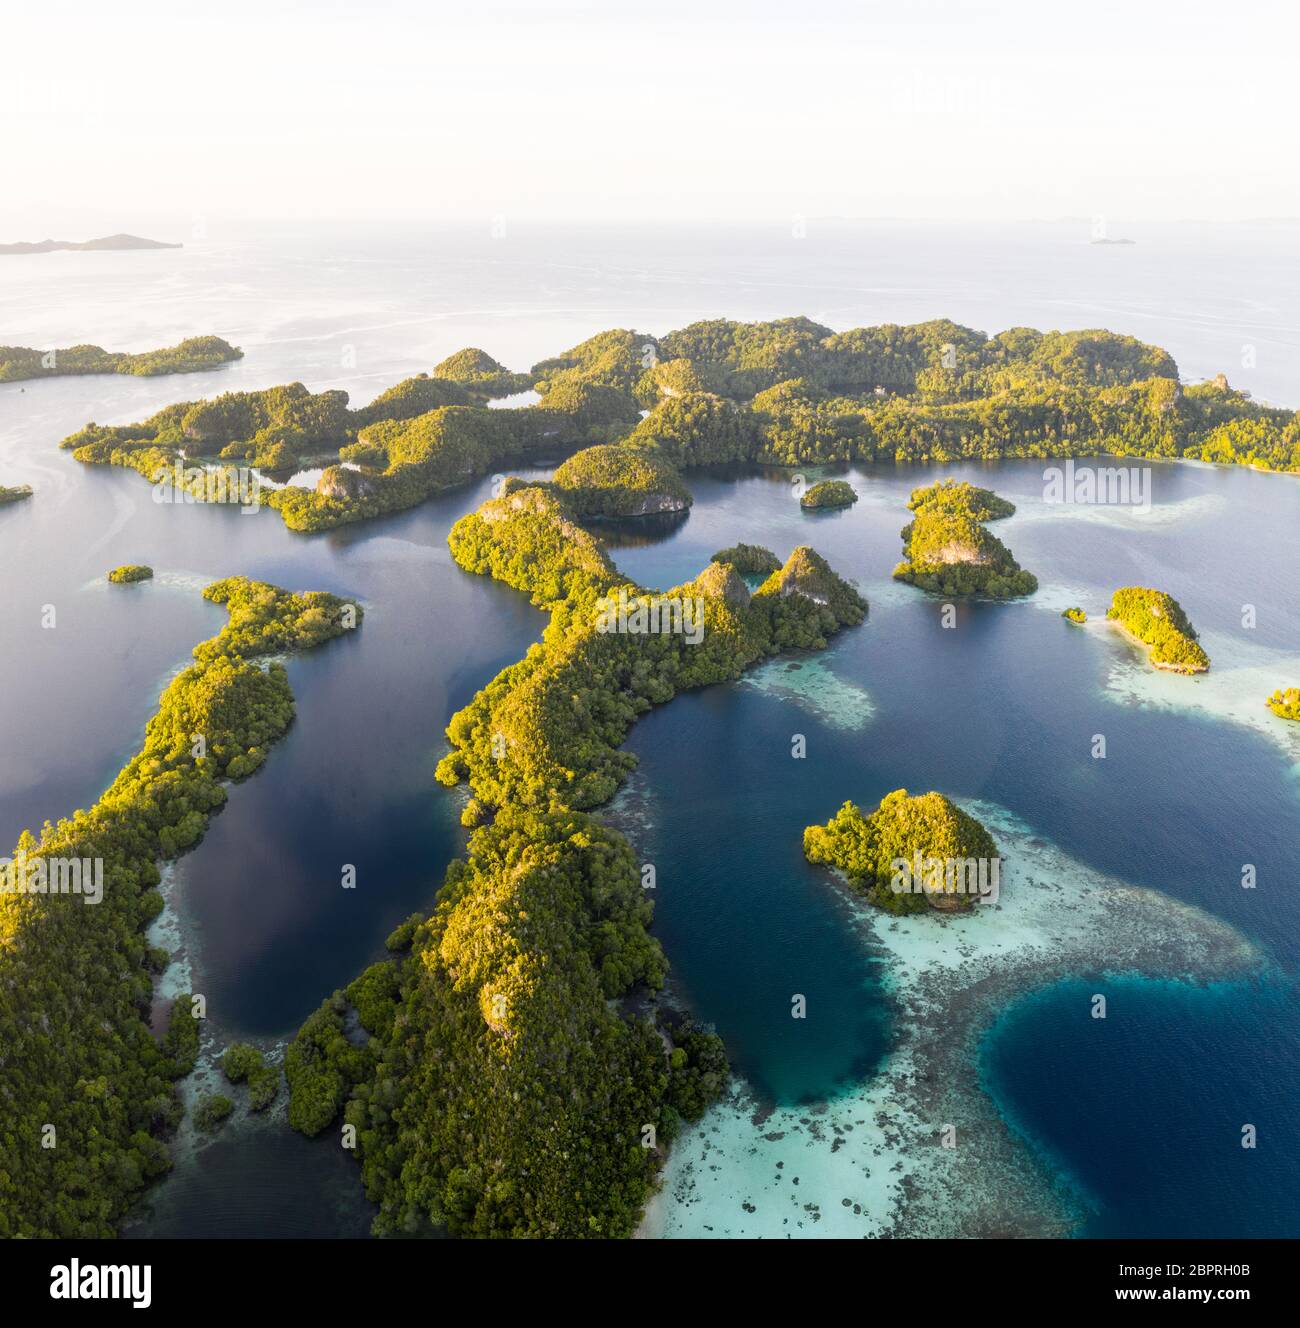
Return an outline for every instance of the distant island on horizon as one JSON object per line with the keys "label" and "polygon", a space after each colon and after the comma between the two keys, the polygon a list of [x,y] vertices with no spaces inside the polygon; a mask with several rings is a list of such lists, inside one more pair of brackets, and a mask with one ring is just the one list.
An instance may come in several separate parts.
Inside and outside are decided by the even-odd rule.
{"label": "distant island on horizon", "polygon": [[46,253],[56,251],[110,251],[172,249],[183,247],[180,243],[163,242],[123,233],[119,233],[82,242],[48,239],[37,242],[16,242],[8,244],[0,244],[0,254],[12,255]]}

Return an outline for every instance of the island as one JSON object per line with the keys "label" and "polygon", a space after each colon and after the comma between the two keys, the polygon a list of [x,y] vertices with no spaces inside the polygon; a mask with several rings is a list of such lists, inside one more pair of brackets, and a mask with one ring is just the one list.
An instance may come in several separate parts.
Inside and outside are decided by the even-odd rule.
{"label": "island", "polygon": [[1016,508],[1010,501],[1002,498],[991,490],[949,478],[926,487],[914,489],[909,498],[908,508],[914,512],[926,507],[937,510],[966,514],[981,522],[1004,519],[1014,515]]}
{"label": "island", "polygon": [[[867,614],[867,603],[811,549],[798,548],[752,594],[733,563],[715,560],[694,580],[660,593],[635,585],[617,570],[602,544],[578,522],[566,489],[514,480],[451,530],[448,542],[457,565],[521,590],[551,616],[541,641],[484,687],[450,722],[437,778],[448,787],[468,785],[469,854],[451,865],[431,913],[412,917],[389,938],[391,957],[369,968],[309,1017],[286,1052],[290,1125],[313,1136],[340,1120],[354,1126],[366,1192],[379,1203],[375,1234],[587,1238],[631,1235],[682,1121],[696,1120],[727,1086],[727,1057],[718,1036],[665,1013],[657,1001],[667,970],[631,843],[589,814],[613,797],[635,763],[620,745],[637,717],[681,691],[731,679],[782,649],[814,649]],[[369,1035],[362,1047],[344,1033],[355,1022]]]}
{"label": "island", "polygon": [[0,383],[51,377],[114,373],[142,376],[203,372],[243,358],[242,350],[215,336],[200,336],[183,341],[172,347],[139,353],[109,352],[98,346],[89,344],[44,351],[26,347],[0,346]]}
{"label": "island", "polygon": [[839,480],[826,480],[812,486],[801,496],[800,505],[805,510],[835,509],[850,506],[858,500],[858,495],[849,483]]}
{"label": "island", "polygon": [[742,576],[767,577],[781,568],[781,562],[772,551],[762,546],[741,543],[718,551],[712,555],[711,562],[730,564]]}
{"label": "island", "polygon": [[1284,719],[1294,721],[1300,721],[1300,688],[1290,687],[1284,690],[1279,687],[1268,699],[1267,704],[1274,714]]}
{"label": "island", "polygon": [[1208,671],[1210,661],[1180,603],[1166,593],[1146,587],[1133,586],[1117,589],[1106,615],[1132,638],[1149,647],[1150,662],[1157,668],[1182,674],[1193,674]]}
{"label": "island", "polygon": [[806,827],[803,842],[805,856],[810,862],[834,867],[872,903],[896,915],[933,909],[944,912],[968,912],[981,897],[995,902],[999,891],[1001,860],[995,841],[982,824],[937,791],[911,797],[905,788],[887,794],[869,815],[848,800],[827,824]]}
{"label": "island", "polygon": [[212,1133],[219,1129],[230,1115],[234,1105],[231,1099],[223,1095],[211,1094],[203,1096],[197,1103],[193,1113],[194,1123],[197,1129],[204,1133]]}
{"label": "island", "polygon": [[935,594],[953,597],[980,595],[997,600],[1034,594],[1038,583],[1033,574],[1021,569],[1009,550],[985,528],[984,522],[1012,515],[1015,506],[988,490],[949,480],[913,492],[908,506],[915,514],[912,522],[903,528],[904,560],[895,567],[893,577]]}
{"label": "island", "polygon": [[258,1112],[269,1107],[278,1095],[280,1080],[280,1071],[277,1067],[266,1065],[261,1051],[247,1043],[235,1043],[228,1048],[221,1058],[220,1063],[223,1075],[232,1084],[247,1083],[249,1091],[249,1106],[251,1111]]}
{"label": "island", "polygon": [[[194,662],[166,684],[141,746],[94,805],[20,836],[9,861],[23,866],[20,888],[0,890],[0,943],[6,988],[21,992],[94,991],[95,1000],[43,1000],[38,1022],[20,1002],[0,1001],[0,1088],[6,1101],[4,1202],[0,1204],[0,1238],[108,1238],[140,1193],[171,1166],[168,1142],[183,1114],[175,1082],[194,1068],[200,1036],[188,991],[174,998],[165,1036],[157,1040],[148,1023],[155,975],[170,957],[145,943],[144,931],[164,907],[159,866],[195,845],[239,782],[257,771],[293,721],[294,701],[285,667],[276,661],[262,668],[255,659],[315,647],[361,625],[362,607],[325,592],[295,593],[242,576],[208,585],[203,598],[226,609],[229,621],[215,637],[194,647]],[[102,878],[95,896],[73,890],[26,890],[25,882],[51,879],[49,864],[70,860],[102,861]],[[44,1148],[41,1139],[51,1123],[57,1130],[58,1148]],[[194,735],[204,736],[206,753],[195,755]]]}
{"label": "island", "polygon": [[153,240],[124,233],[79,242],[48,239],[36,242],[16,242],[0,244],[0,255],[40,254],[58,251],[112,251],[178,249],[184,246],[179,243],[170,243]]}
{"label": "island", "polygon": [[1081,608],[1072,606],[1064,610],[1061,616],[1073,623],[1083,625],[1087,620],[1087,616],[1085,611]]}
{"label": "island", "polygon": [[690,492],[675,467],[649,450],[604,445],[584,449],[568,459],[555,471],[552,483],[563,491],[570,508],[579,516],[628,517],[685,511],[693,501]]}
{"label": "island", "polygon": [[[137,424],[107,427],[91,424],[62,441],[83,463],[131,466],[151,481],[180,464],[216,466],[225,458],[282,470],[308,463],[328,467],[314,490],[294,484],[260,495],[295,531],[315,532],[409,508],[446,489],[504,468],[560,462],[584,448],[608,444],[637,450],[680,471],[718,463],[777,466],[1120,454],[1248,465],[1258,469],[1300,472],[1300,413],[1261,405],[1220,379],[1184,386],[1167,351],[1109,331],[1049,332],[1018,328],[990,336],[946,320],[833,331],[804,317],[757,323],[708,320],[658,337],[628,329],[604,331],[523,373],[512,373],[480,348],[468,347],[356,410],[342,391],[310,392],[300,383],[172,406]],[[987,593],[1025,594],[1031,581],[995,543],[974,551],[1001,564],[976,573],[948,572],[954,584],[997,582]],[[529,388],[540,394],[534,405],[496,408],[486,403]],[[960,514],[975,521],[996,520],[1002,510],[974,505]]]}
{"label": "island", "polygon": [[25,500],[32,497],[34,491],[31,485],[18,485],[13,487],[0,486],[0,506]]}
{"label": "island", "polygon": [[110,571],[106,577],[109,582],[115,584],[126,584],[139,582],[150,579],[155,575],[151,566],[129,564],[120,566]]}

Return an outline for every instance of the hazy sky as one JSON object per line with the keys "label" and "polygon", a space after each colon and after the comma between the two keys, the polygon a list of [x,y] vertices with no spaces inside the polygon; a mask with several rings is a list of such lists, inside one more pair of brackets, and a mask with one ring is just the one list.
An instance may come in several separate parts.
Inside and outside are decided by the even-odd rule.
{"label": "hazy sky", "polygon": [[748,220],[764,224],[804,215],[1030,218],[1106,215],[1117,220],[1300,216],[1295,79],[1300,8],[1288,0],[893,0],[651,0],[631,5],[580,0],[324,3],[234,0],[203,7],[149,0],[7,4],[0,32],[0,95],[6,146],[0,169],[0,240],[68,236],[232,213],[260,216],[368,213],[461,218]]}

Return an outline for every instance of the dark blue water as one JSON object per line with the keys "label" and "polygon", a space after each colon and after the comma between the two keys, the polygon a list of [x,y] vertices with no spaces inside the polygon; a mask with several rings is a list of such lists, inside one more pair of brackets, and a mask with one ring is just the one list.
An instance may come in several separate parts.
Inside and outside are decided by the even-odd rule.
{"label": "dark blue water", "polygon": [[[658,867],[657,927],[684,997],[725,1035],[735,1063],[772,1101],[814,1101],[871,1072],[893,1036],[871,961],[845,923],[842,898],[801,859],[801,831],[850,797],[866,804],[899,785],[998,801],[1088,865],[1208,908],[1259,941],[1288,974],[1300,956],[1300,836],[1294,759],[1262,733],[1203,714],[1117,705],[1102,689],[1123,643],[1076,629],[1034,604],[960,605],[955,630],[943,629],[935,602],[890,582],[908,490],[939,470],[854,474],[863,501],[844,514],[802,514],[784,476],[692,477],[697,506],[676,530],[640,532],[613,552],[623,570],[648,585],[688,580],[717,548],[744,539],[787,551],[811,542],[873,598],[871,617],[817,660],[871,697],[875,714],[856,729],[782,695],[741,684],[684,695],[640,721],[630,740],[654,822],[637,846]],[[255,779],[237,789],[198,850],[184,858],[178,901],[202,988],[222,1037],[284,1037],[326,995],[382,953],[382,937],[411,910],[427,908],[461,837],[454,800],[431,779],[447,716],[540,632],[541,618],[515,593],[454,568],[445,549],[447,528],[487,493],[479,485],[384,522],[310,540],[289,535],[276,520],[216,509],[155,507],[135,475],[87,470],[65,494],[69,517],[8,546],[32,574],[18,573],[6,664],[9,726],[27,760],[5,763],[0,813],[10,841],[22,826],[92,800],[136,745],[161,683],[223,619],[195,587],[232,572],[359,597],[369,612],[361,632],[291,662],[299,720]],[[1094,1207],[1089,1233],[1201,1229],[1295,1235],[1300,1219],[1281,1140],[1296,1138],[1300,1074],[1289,985],[1260,996],[1233,987],[1206,997],[1169,984],[1137,982],[1100,1042],[1069,995],[1048,994],[1017,1007],[987,1046],[986,1078],[1008,1116]],[[1204,634],[1300,654],[1296,484],[1284,477],[1167,466],[1155,470],[1156,507],[1183,516],[1141,529],[1070,518],[1005,522],[998,532],[1042,582],[1099,614],[1117,584],[1161,585],[1180,599]],[[353,1166],[335,1146],[256,1129],[223,1137],[151,1195],[146,1233],[350,1235],[368,1224]],[[1032,505],[1043,484],[1037,462],[951,469]],[[116,595],[91,583],[123,560],[193,574],[192,585],[155,583]],[[1245,1159],[1222,1156],[1245,1120],[1260,1126],[1261,1147]],[[68,535],[81,523],[110,533],[90,550]],[[49,601],[59,608],[58,632],[42,634],[35,619]],[[1259,889],[1239,888],[1244,861],[1257,864]],[[1148,1138],[1162,1116],[1171,1141],[1162,1152]],[[1110,744],[1105,762],[1089,756],[1096,732]],[[357,890],[341,889],[342,865],[357,867]],[[792,734],[805,735],[807,759],[790,758]],[[1258,625],[1247,638],[1239,617],[1253,603]],[[808,1019],[790,1019],[792,996],[806,998]],[[0,520],[29,522],[21,507]]]}
{"label": "dark blue water", "polygon": [[[1300,1064],[1296,990],[1288,983],[1192,985],[1110,978],[1103,987],[1082,981],[1064,983],[1022,1000],[1001,1020],[985,1043],[982,1076],[1015,1128],[1025,1133],[1048,1167],[1066,1177],[1090,1214],[1080,1235],[1104,1237],[1292,1237],[1296,1234],[1300,1170],[1295,1093]],[[1091,1018],[1091,994],[1106,990],[1107,1018]],[[1255,1148],[1242,1147],[1245,1125],[1255,1126]]]}
{"label": "dark blue water", "polygon": [[[910,474],[855,475],[863,500],[850,512],[809,522],[793,505],[783,480],[698,481],[692,520],[661,544],[619,549],[620,565],[650,585],[681,582],[717,548],[744,538],[769,543],[783,557],[796,542],[814,542],[841,572],[878,591],[868,624],[843,634],[824,658],[838,677],[868,689],[877,711],[865,727],[845,730],[789,698],[738,686],[682,697],[640,721],[631,739],[655,824],[643,847],[658,868],[657,925],[687,1000],[719,1027],[738,1066],[765,1096],[787,1102],[819,1098],[875,1061],[889,1041],[888,1011],[833,888],[800,860],[802,828],[831,815],[846,797],[868,805],[896,786],[997,801],[1089,866],[1208,909],[1258,941],[1286,975],[1300,958],[1300,827],[1295,758],[1262,732],[1197,713],[1117,704],[1102,692],[1111,664],[1131,648],[1110,636],[1080,632],[1048,609],[1027,604],[961,606],[955,630],[943,629],[935,602],[882,584],[896,558]],[[1296,1162],[1279,1160],[1300,1132],[1300,1061],[1294,992],[1288,979],[1262,993],[1235,985],[1204,993],[1173,984],[1133,980],[1100,1031],[1072,990],[1021,1005],[990,1042],[988,1082],[1008,1114],[1095,1203],[1089,1234],[1284,1233],[1300,1232]],[[1156,470],[1157,507],[1215,495],[1172,523],[1135,530],[1075,519],[1004,523],[998,531],[1050,594],[1054,581],[1070,586],[1091,614],[1101,613],[1114,587],[1135,581],[1165,587],[1181,600],[1201,632],[1239,638],[1241,604],[1255,603],[1258,625],[1246,643],[1300,649],[1298,488],[1274,477],[1169,467]],[[1041,464],[1011,463],[984,477],[1009,497],[1041,495]],[[1256,1122],[1270,1147],[1239,1158],[1241,1123]],[[809,995],[809,1019],[790,1019],[791,994]],[[790,758],[792,733],[806,735],[807,759]],[[1244,862],[1256,864],[1259,887],[1241,889]],[[1090,756],[1095,733],[1107,738],[1107,759]]]}
{"label": "dark blue water", "polygon": [[[273,515],[153,505],[139,476],[77,466],[55,443],[89,419],[124,424],[177,400],[292,381],[350,390],[355,404],[465,345],[481,345],[518,369],[613,324],[663,332],[699,317],[815,314],[837,327],[947,316],[981,327],[1105,325],[1168,345],[1189,377],[1220,371],[1269,400],[1300,401],[1288,316],[1295,302],[1294,233],[1274,227],[1147,227],[1132,250],[1092,249],[1068,228],[922,226],[816,227],[799,246],[772,232],[513,232],[508,252],[476,228],[473,236],[252,229],[154,255],[78,255],[76,264],[5,265],[3,311],[14,344],[148,348],[210,330],[243,345],[247,358],[218,372],[159,379],[63,378],[0,390],[0,483],[34,483],[36,499],[0,510],[0,840],[92,801],[136,748],[163,681],[224,618],[196,587],[233,571],[360,597],[371,612],[362,632],[292,663],[299,722],[185,860],[178,898],[222,1036],[288,1036],[301,1015],[381,952],[391,922],[428,903],[459,840],[454,798],[431,778],[445,716],[535,636],[541,621],[517,594],[451,567],[444,532],[485,490],[467,489],[407,515],[317,539],[291,535]],[[873,1066],[891,1036],[869,959],[848,938],[836,895],[797,851],[803,825],[900,784],[996,798],[1084,861],[1220,912],[1293,966],[1300,937],[1295,773],[1280,749],[1255,732],[1203,717],[1119,707],[1101,695],[1112,647],[1025,605],[963,607],[953,633],[921,595],[874,593],[871,621],[841,638],[827,659],[841,677],[869,690],[877,712],[865,728],[844,730],[777,696],[734,686],[683,697],[638,724],[632,740],[657,820],[644,849],[659,865],[659,928],[680,983],[764,1093],[790,1101],[817,1097]],[[987,1048],[990,1080],[1009,1114],[1060,1167],[1102,1197],[1094,1229],[1180,1230],[1188,1211],[1233,1228],[1297,1232],[1294,1177],[1276,1151],[1300,1097],[1288,1002],[1223,992],[1199,1004],[1182,989],[1139,983],[1100,1043],[1066,995],[1019,1007]],[[1098,611],[1117,585],[1144,580],[1178,595],[1201,630],[1240,635],[1241,604],[1256,605],[1255,644],[1296,654],[1300,603],[1297,483],[1285,477],[1169,466],[1155,469],[1156,509],[1189,499],[1209,505],[1175,525],[1141,530],[1064,519],[999,528],[1025,565]],[[346,1234],[366,1227],[355,1167],[333,1143],[232,1127],[154,1193],[150,1234]],[[871,591],[897,561],[906,489],[935,479],[938,469],[862,477],[857,508],[816,518],[798,511],[786,479],[690,479],[699,502],[670,539],[644,531],[616,557],[638,579],[665,585],[692,577],[714,549],[744,538],[787,549],[808,540]],[[1231,1125],[1272,1092],[1253,1177],[1219,1180],[1223,1130],[1191,1128],[1202,1107],[1221,1102]],[[1042,494],[1040,465],[951,468],[1018,498]],[[1122,1126],[1162,1116],[1176,1139],[1162,1188],[1141,1169],[1151,1144]],[[108,568],[131,560],[154,564],[160,580],[118,592],[96,584]],[[1258,863],[1261,887],[1249,896],[1236,885],[1242,860]],[[1106,763],[1086,757],[1096,730],[1111,741]],[[805,994],[809,1017],[794,1029],[788,1000]],[[1238,368],[1242,342],[1260,347],[1257,367]],[[357,891],[340,890],[342,863],[358,867]],[[807,761],[788,756],[794,731],[807,735]],[[1115,1111],[1095,1130],[1094,1096]],[[57,607],[57,629],[39,626],[44,605]],[[1136,1033],[1157,1030],[1158,1055]]]}
{"label": "dark blue water", "polygon": [[[224,575],[244,574],[295,589],[325,589],[360,600],[367,613],[360,631],[288,662],[298,708],[295,723],[254,779],[235,787],[198,848],[181,859],[173,901],[218,1048],[237,1038],[283,1039],[330,993],[383,953],[383,937],[411,911],[429,908],[449,861],[464,844],[455,801],[432,780],[446,722],[486,679],[526,651],[543,621],[518,593],[454,567],[445,543],[451,522],[489,496],[490,480],[371,526],[320,537],[293,536],[273,514],[246,515],[220,507],[155,505],[148,486],[128,472],[77,470],[75,487],[50,488],[26,504],[4,509],[6,649],[1,660],[9,759],[0,764],[0,835],[11,845],[22,828],[91,804],[137,747],[162,685],[225,620],[225,611],[201,599],[201,586]],[[363,1235],[370,1223],[354,1164],[340,1149],[259,1125],[236,1133],[234,1126],[150,1194],[144,1234]],[[137,587],[107,587],[103,572],[127,560],[151,563],[158,579]],[[89,547],[75,532],[107,528],[107,534]],[[342,889],[343,864],[356,869],[356,889]],[[46,603],[56,607],[54,628],[40,626]]]}

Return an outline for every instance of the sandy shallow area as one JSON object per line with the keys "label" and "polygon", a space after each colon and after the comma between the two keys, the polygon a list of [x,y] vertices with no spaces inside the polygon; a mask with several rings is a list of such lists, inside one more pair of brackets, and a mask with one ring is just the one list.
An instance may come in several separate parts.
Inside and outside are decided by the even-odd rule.
{"label": "sandy shallow area", "polygon": [[853,731],[866,728],[877,710],[869,692],[855,683],[840,677],[829,662],[820,656],[779,657],[764,663],[742,677],[739,684],[807,710],[834,728]]}
{"label": "sandy shallow area", "polygon": [[1241,638],[1212,632],[1202,633],[1200,639],[1212,663],[1208,672],[1189,677],[1150,667],[1144,652],[1125,641],[1114,624],[1102,618],[1084,627],[1110,636],[1113,647],[1104,687],[1105,696],[1117,703],[1192,713],[1254,729],[1281,748],[1292,761],[1292,776],[1300,780],[1300,723],[1283,719],[1267,708],[1266,700],[1277,688],[1295,685],[1300,678],[1300,655],[1245,642]]}
{"label": "sandy shallow area", "polygon": [[896,1044],[873,1077],[823,1104],[772,1109],[758,1102],[743,1082],[676,1142],[639,1234],[644,1237],[793,1237],[1046,1236],[1066,1234],[1083,1218],[1077,1202],[1043,1168],[1027,1145],[1006,1125],[979,1083],[978,1042],[997,1017],[1022,994],[1070,975],[1132,973],[1197,982],[1244,976],[1262,969],[1265,958],[1238,931],[1197,909],[1095,871],[1070,857],[1001,807],[964,799],[962,805],[991,829],[1005,859],[1000,900],[959,918],[927,914],[896,919],[856,901],[850,914],[864,945],[878,958],[895,1012]]}

